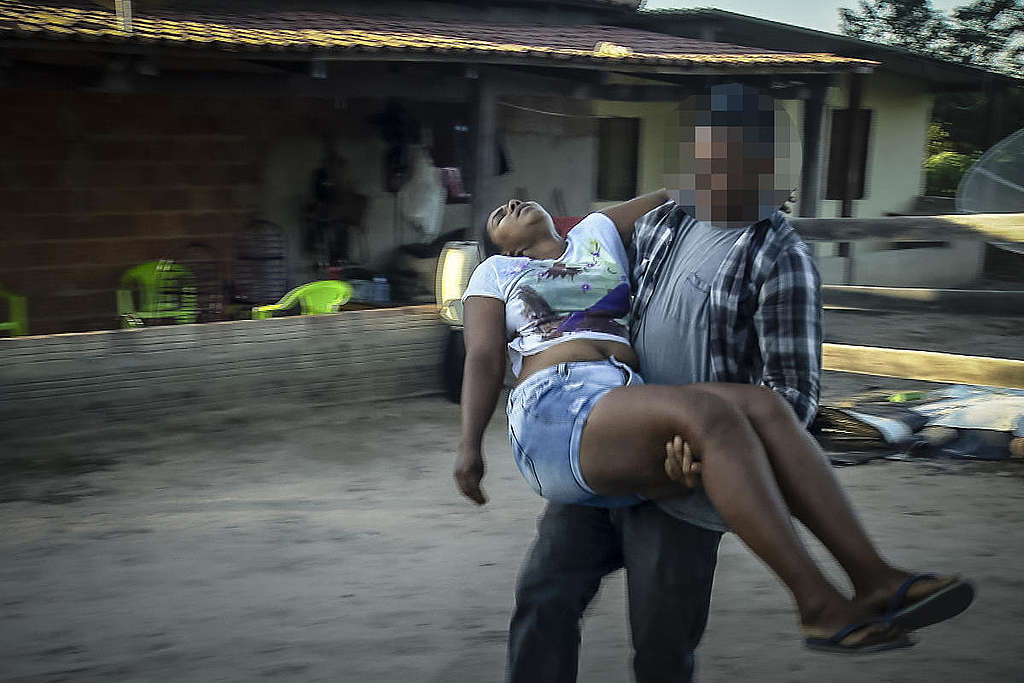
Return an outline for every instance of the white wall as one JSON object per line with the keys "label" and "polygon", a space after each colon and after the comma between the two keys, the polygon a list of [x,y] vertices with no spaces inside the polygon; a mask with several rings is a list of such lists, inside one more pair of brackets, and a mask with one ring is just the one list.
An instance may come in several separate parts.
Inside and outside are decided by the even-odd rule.
{"label": "white wall", "polygon": [[[683,126],[691,124],[680,122],[680,102],[643,102],[639,103],[604,101],[594,101],[595,115],[640,118],[640,147],[638,155],[638,195],[661,188],[678,189],[681,183],[680,174],[693,172],[692,149],[685,145]],[[776,171],[779,187],[798,188],[800,170],[802,163],[802,149],[800,124],[802,113],[800,102],[793,100],[779,100],[777,104],[781,114],[776,117]],[[594,202],[594,208],[602,208],[616,202]]]}
{"label": "white wall", "polygon": [[[927,140],[927,130],[934,98],[922,82],[881,72],[865,76],[862,106],[873,110],[872,132],[869,140],[865,199],[853,201],[853,214],[857,217],[878,217],[907,210],[924,188],[923,163]],[[685,151],[680,149],[681,130],[678,124],[678,102],[639,103],[595,101],[594,114],[605,116],[637,117],[641,119],[641,137],[638,176],[639,192],[678,185],[678,174],[686,169]],[[789,144],[789,163],[777,161],[777,174],[791,176],[779,182],[799,188],[802,162],[802,128],[804,104],[796,100],[780,100],[777,104],[785,116],[777,118],[777,149],[788,136]],[[820,167],[820,192],[817,217],[838,217],[840,201],[824,200],[830,143],[832,110],[846,108],[849,90],[848,77],[842,77],[838,85],[828,90],[822,136]]]}
{"label": "white wall", "polygon": [[[581,216],[589,212],[596,186],[597,154],[596,121],[591,102],[564,98],[523,98],[501,97],[501,101],[513,106],[498,106],[498,134],[510,166],[509,171],[490,180],[486,197],[487,205],[497,205],[517,196],[539,202],[553,215]],[[564,208],[558,208],[555,199],[559,194]]]}
{"label": "white wall", "polygon": [[[923,164],[927,142],[927,133],[934,97],[927,89],[924,82],[883,72],[865,75],[861,107],[873,110],[872,128],[868,148],[867,173],[864,199],[853,201],[853,216],[858,217],[877,217],[910,210],[914,197],[922,194],[924,186]],[[841,203],[836,200],[824,200],[831,132],[830,127],[832,111],[847,107],[850,81],[844,76],[839,86],[830,89],[827,97],[823,135],[821,195],[818,217],[838,217]]]}
{"label": "white wall", "polygon": [[966,283],[978,277],[982,272],[985,243],[968,241],[954,241],[947,247],[857,252],[857,242],[853,244],[852,284],[900,287],[952,287]]}
{"label": "white wall", "polygon": [[[594,102],[594,113],[599,116],[640,118],[640,146],[638,153],[637,193],[641,194],[665,187],[672,188],[679,185],[673,182],[673,175],[680,173],[679,148],[680,137],[677,119],[678,104],[673,102],[635,102],[599,101]],[[594,209],[611,205],[617,202],[594,202]],[[596,184],[590,195],[596,196]]]}
{"label": "white wall", "polygon": [[810,242],[812,254],[824,284],[900,287],[927,287],[950,288],[967,283],[979,277],[983,271],[985,243],[973,241],[952,241],[948,246],[892,250],[888,240],[857,240],[849,243],[848,256],[839,256],[838,242]]}
{"label": "white wall", "polygon": [[540,202],[553,216],[561,213],[555,207],[555,191],[560,191],[566,215],[586,215],[594,192],[596,168],[596,139],[592,136],[562,136],[553,134],[538,127],[534,132],[509,132],[504,135],[505,146],[512,171],[493,180],[492,191],[497,197],[495,205],[514,197],[518,191],[525,198]]}

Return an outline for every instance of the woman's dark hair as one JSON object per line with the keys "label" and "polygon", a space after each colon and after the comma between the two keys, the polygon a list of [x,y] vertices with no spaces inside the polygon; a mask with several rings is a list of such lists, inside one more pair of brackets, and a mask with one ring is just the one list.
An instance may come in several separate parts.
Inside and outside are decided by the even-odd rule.
{"label": "woman's dark hair", "polygon": [[486,221],[483,232],[482,243],[484,257],[486,258],[493,255],[499,254],[501,250],[494,242],[490,236]]}

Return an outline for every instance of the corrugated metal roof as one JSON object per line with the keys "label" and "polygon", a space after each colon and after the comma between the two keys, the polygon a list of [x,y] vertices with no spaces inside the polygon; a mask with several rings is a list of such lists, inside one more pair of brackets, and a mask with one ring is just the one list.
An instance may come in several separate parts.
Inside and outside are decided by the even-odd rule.
{"label": "corrugated metal roof", "polygon": [[313,52],[326,55],[342,53],[388,53],[437,54],[473,58],[485,55],[534,57],[546,60],[693,65],[874,64],[867,60],[851,59],[824,53],[801,53],[767,50],[677,37],[643,30],[599,25],[564,26],[461,22],[394,16],[358,16],[319,11],[254,11],[250,13],[220,9],[193,11],[169,8],[135,10],[131,33],[125,31],[113,11],[72,0],[33,3],[0,0],[0,37],[19,37],[64,40],[151,44],[244,52]]}

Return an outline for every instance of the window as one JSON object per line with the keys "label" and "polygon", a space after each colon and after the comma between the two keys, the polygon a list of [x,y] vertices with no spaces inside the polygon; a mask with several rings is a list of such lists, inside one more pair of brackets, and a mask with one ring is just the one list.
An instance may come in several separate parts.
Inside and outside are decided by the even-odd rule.
{"label": "window", "polygon": [[597,200],[627,200],[635,196],[637,188],[639,136],[640,122],[638,118],[599,118],[599,136],[597,190]]}
{"label": "window", "polygon": [[825,198],[830,200],[863,199],[865,190],[866,165],[872,118],[872,111],[867,109],[849,110],[835,110],[832,116],[831,139]]}

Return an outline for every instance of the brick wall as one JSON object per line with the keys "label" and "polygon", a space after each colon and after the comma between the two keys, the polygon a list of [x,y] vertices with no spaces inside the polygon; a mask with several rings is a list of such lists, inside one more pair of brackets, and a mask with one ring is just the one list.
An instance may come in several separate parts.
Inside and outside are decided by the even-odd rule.
{"label": "brick wall", "polygon": [[192,241],[207,244],[227,263],[233,250],[232,238],[255,213],[265,141],[272,133],[266,120],[253,121],[254,112],[267,112],[267,102],[226,98],[8,90],[0,92],[0,283],[28,297],[30,331],[34,334],[117,328],[115,289],[122,273],[134,264],[169,257]]}

